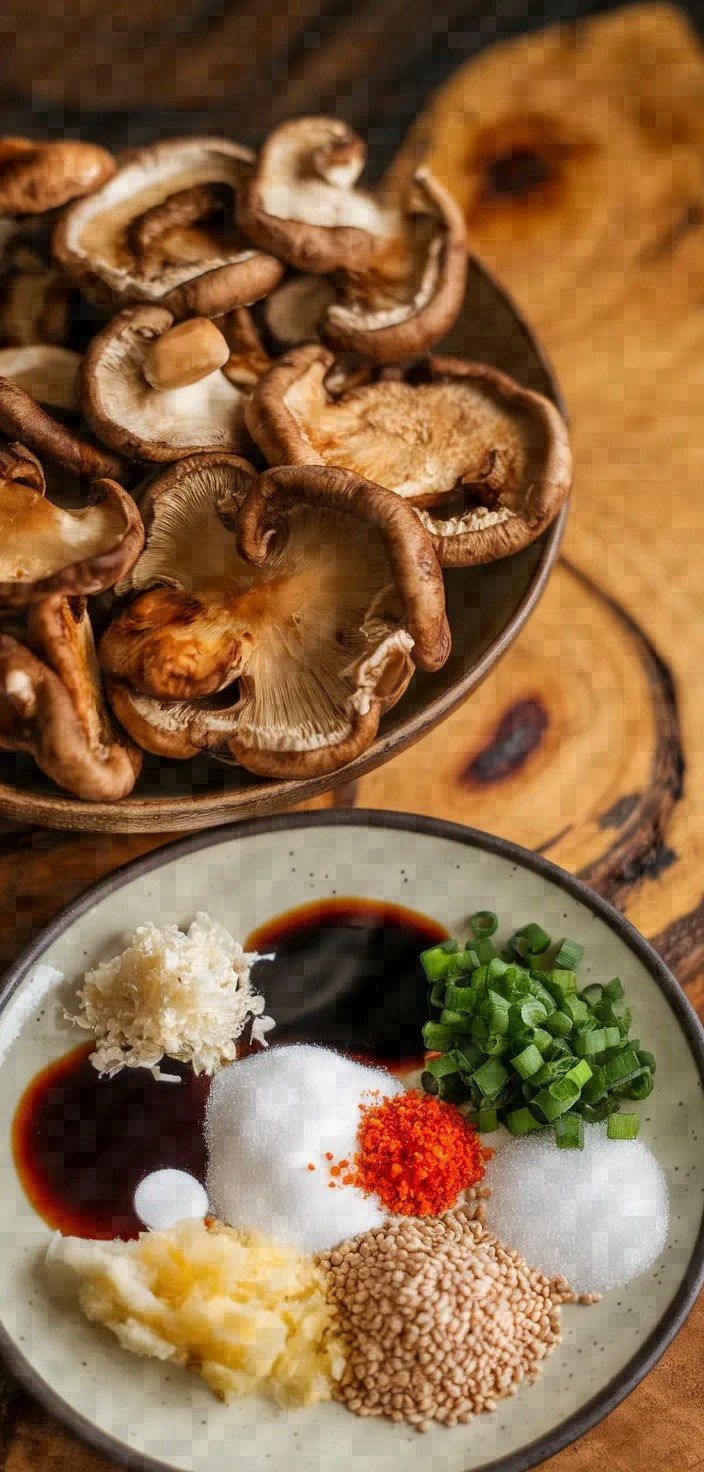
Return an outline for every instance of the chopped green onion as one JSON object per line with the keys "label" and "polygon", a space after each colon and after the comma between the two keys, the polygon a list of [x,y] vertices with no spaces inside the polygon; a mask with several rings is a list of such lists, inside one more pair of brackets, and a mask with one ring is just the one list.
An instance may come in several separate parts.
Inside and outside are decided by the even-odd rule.
{"label": "chopped green onion", "polygon": [[493,960],[498,958],[498,953],[492,939],[488,938],[477,939],[474,948],[481,966],[488,966]]}
{"label": "chopped green onion", "polygon": [[539,1027],[536,1027],[533,1032],[532,1043],[542,1055],[552,1044],[553,1040],[550,1033]]}
{"label": "chopped green onion", "polygon": [[428,949],[421,953],[420,960],[427,978],[431,982],[436,982],[448,976],[452,968],[452,962],[451,957],[459,951],[459,942],[450,940]]}
{"label": "chopped green onion", "polygon": [[477,1130],[481,1133],[489,1133],[495,1131],[499,1126],[498,1116],[495,1108],[480,1109],[476,1118],[476,1124]]}
{"label": "chopped green onion", "polygon": [[574,1042],[575,1053],[580,1057],[589,1057],[601,1052],[606,1048],[605,1033],[603,1029],[593,1029],[578,1030]]}
{"label": "chopped green onion", "polygon": [[481,940],[491,937],[496,931],[498,927],[498,917],[494,912],[488,911],[477,911],[469,919],[469,927],[475,937]]}
{"label": "chopped green onion", "polygon": [[[438,1080],[441,1078],[457,1072],[457,1066],[453,1059],[453,1054],[443,1054],[442,1056],[426,1061],[424,1066],[423,1077],[429,1076],[433,1079]],[[436,1091],[431,1089],[432,1092]]]}
{"label": "chopped green onion", "polygon": [[421,1031],[426,1050],[444,1052],[448,1050],[452,1043],[454,1029],[432,1021],[426,1023]]}
{"label": "chopped green onion", "polygon": [[567,1113],[555,1119],[554,1128],[556,1141],[558,1148],[584,1150],[584,1126],[582,1116]]}
{"label": "chopped green onion", "polygon": [[565,937],[562,941],[554,963],[555,968],[576,971],[584,953],[584,946]]}
{"label": "chopped green onion", "polygon": [[609,1116],[607,1127],[607,1135],[608,1139],[631,1140],[636,1138],[639,1132],[639,1116],[635,1113],[615,1113]]}
{"label": "chopped green onion", "polygon": [[591,1006],[600,1001],[603,993],[603,987],[599,984],[591,984],[584,988],[580,993],[580,997]]}
{"label": "chopped green onion", "polygon": [[542,1057],[536,1046],[532,1043],[510,1061],[523,1080],[527,1080],[542,1068]]}
{"label": "chopped green onion", "polygon": [[[560,1115],[572,1107],[579,1097],[579,1089],[574,1085],[561,1086],[565,1085],[564,1078],[540,1091],[532,1101],[533,1106],[540,1110],[548,1123],[552,1123]],[[560,1094],[553,1094],[553,1089],[562,1089]]]}
{"label": "chopped green onion", "polygon": [[459,1030],[463,1030],[466,1025],[467,1021],[466,1015],[462,1013],[449,1008],[444,1008],[439,1019],[439,1025],[450,1028],[454,1031]]}
{"label": "chopped green onion", "polygon": [[580,1090],[592,1077],[592,1069],[583,1057],[577,1064],[575,1064],[565,1076],[566,1079],[573,1081]]}
{"label": "chopped green onion", "polygon": [[508,950],[523,960],[536,962],[545,954],[551,943],[551,939],[548,933],[540,926],[534,923],[529,923],[514,932],[508,943]]}
{"label": "chopped green onion", "polygon": [[445,1004],[445,997],[447,984],[443,979],[434,983],[431,990],[430,999],[430,1004],[441,1009]]}
{"label": "chopped green onion", "polygon": [[638,1059],[642,1066],[654,1074],[656,1070],[656,1061],[652,1053],[646,1050],[637,1050]]}
{"label": "chopped green onion", "polygon": [[632,1081],[628,1090],[628,1096],[632,1099],[640,1101],[648,1097],[653,1090],[654,1086],[653,1076],[649,1069],[644,1069],[643,1073]]}
{"label": "chopped green onion", "polygon": [[573,1026],[572,1020],[567,1014],[556,1008],[543,1022],[543,1027],[549,1032],[559,1037],[566,1037],[571,1034]]}
{"label": "chopped green onion", "polygon": [[500,1034],[490,1033],[488,1038],[483,1042],[482,1046],[485,1054],[489,1056],[503,1056],[509,1052],[511,1045],[510,1039]]}
{"label": "chopped green onion", "polygon": [[486,1098],[493,1099],[499,1092],[510,1076],[498,1058],[491,1057],[476,1071],[473,1077],[473,1083],[476,1088],[480,1089]]}
{"label": "chopped green onion", "polygon": [[620,978],[616,977],[603,987],[603,994],[604,998],[612,1003],[622,1001],[625,995],[623,985]]}
{"label": "chopped green onion", "polygon": [[510,1112],[505,1117],[506,1126],[513,1135],[520,1136],[543,1127],[527,1106],[514,1111]]}
{"label": "chopped green onion", "polygon": [[635,1052],[628,1048],[622,1052],[618,1053],[607,1061],[604,1065],[604,1075],[607,1089],[611,1089],[631,1081],[642,1071],[642,1067]]}
{"label": "chopped green onion", "polygon": [[471,1010],[474,1002],[474,989],[470,986],[459,986],[450,981],[446,986],[445,1007],[452,1010],[456,1013],[463,1013]]}
{"label": "chopped green onion", "polygon": [[489,1028],[486,1020],[479,1016],[475,1016],[472,1021],[471,1028],[472,1037],[479,1041],[483,1041],[487,1039],[489,1035]]}
{"label": "chopped green onion", "polygon": [[561,1005],[564,1010],[571,1018],[574,1024],[583,1024],[587,1022],[589,1017],[589,1010],[587,1004],[574,995],[569,994],[564,996]]}

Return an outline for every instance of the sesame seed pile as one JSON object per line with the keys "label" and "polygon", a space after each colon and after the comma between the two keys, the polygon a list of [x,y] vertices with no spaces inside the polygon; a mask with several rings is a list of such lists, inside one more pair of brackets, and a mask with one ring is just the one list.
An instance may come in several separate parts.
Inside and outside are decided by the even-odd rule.
{"label": "sesame seed pile", "polygon": [[435,1420],[450,1426],[468,1422],[477,1411],[494,1411],[498,1398],[513,1394],[521,1383],[533,1381],[540,1372],[540,1362],[560,1341],[560,1304],[576,1300],[564,1278],[547,1279],[489,1233],[480,1217],[472,1219],[462,1207],[440,1218],[395,1219],[320,1256],[319,1261],[328,1274],[328,1297],[338,1312],[340,1331],[347,1346],[347,1364],[334,1394],[357,1414],[409,1422],[422,1432]]}

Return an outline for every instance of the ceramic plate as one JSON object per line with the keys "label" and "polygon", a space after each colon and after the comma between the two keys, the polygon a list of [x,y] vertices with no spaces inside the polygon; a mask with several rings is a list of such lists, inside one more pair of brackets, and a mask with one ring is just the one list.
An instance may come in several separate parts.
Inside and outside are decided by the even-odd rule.
{"label": "ceramic plate", "polygon": [[[130,832],[202,829],[238,819],[257,817],[291,807],[358,778],[416,742],[453,711],[477,687],[512,644],[539,600],[556,560],[567,515],[567,505],[553,524],[534,544],[515,555],[484,566],[448,570],[445,575],[447,610],[453,646],[445,666],[435,673],[417,672],[399,703],[383,718],[375,741],[365,752],[337,773],[303,779],[267,780],[203,754],[190,761],[173,761],[147,754],[135,790],[120,802],[86,802],[62,792],[38,771],[29,754],[0,752],[0,815],[15,821],[64,829]],[[435,351],[480,360],[506,371],[525,387],[541,392],[562,407],[555,379],[534,334],[508,296],[481,264],[471,261],[466,299],[456,325]]]}
{"label": "ceramic plate", "polygon": [[[549,1457],[608,1413],[655,1363],[691,1309],[704,1274],[704,1033],[680,989],[650,947],[613,909],[547,861],[509,844],[454,825],[406,816],[354,811],[281,817],[187,839],[124,868],[74,902],[37,940],[8,977],[0,1004],[0,1178],[2,1209],[0,1240],[0,1334],[8,1364],[34,1395],[105,1456],[144,1472],[230,1472],[235,1464],[259,1472],[321,1472],[355,1464],[371,1472],[459,1472],[488,1467],[516,1472]],[[423,1435],[384,1421],[359,1419],[337,1404],[287,1413],[253,1398],[224,1407],[195,1376],[123,1353],[109,1332],[92,1326],[54,1301],[41,1264],[51,1232],[26,1200],[13,1163],[9,1129],[19,1097],[37,1071],[82,1040],[64,1019],[61,1004],[88,966],[115,953],[143,920],[187,924],[201,908],[240,936],[292,906],[334,895],[383,899],[422,912],[464,937],[468,914],[479,908],[494,908],[502,919],[500,939],[529,919],[539,919],[553,935],[573,935],[588,947],[581,975],[622,976],[639,1036],[657,1052],[656,1090],[640,1108],[642,1135],[666,1171],[671,1195],[671,1222],[666,1248],[652,1271],[594,1306],[563,1309],[564,1338],[536,1383],[463,1428],[435,1427]],[[40,959],[64,973],[65,984],[39,999],[31,979]],[[269,1009],[276,1015],[276,996],[268,995]]]}

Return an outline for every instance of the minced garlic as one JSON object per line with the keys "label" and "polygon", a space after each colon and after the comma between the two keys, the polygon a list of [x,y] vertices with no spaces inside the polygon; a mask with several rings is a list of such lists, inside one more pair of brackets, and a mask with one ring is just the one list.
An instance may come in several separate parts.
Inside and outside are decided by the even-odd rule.
{"label": "minced garlic", "polygon": [[263,1014],[265,999],[251,988],[250,969],[259,956],[245,952],[226,929],[200,912],[186,934],[173,924],[160,929],[150,923],[139,927],[125,952],[88,972],[78,993],[82,1007],[71,1020],[95,1033],[97,1046],[90,1059],[98,1071],[112,1075],[124,1067],[149,1067],[159,1077],[158,1062],[165,1056],[193,1065],[194,1072],[211,1075],[237,1055],[236,1042],[251,1017],[251,1039],[266,1046],[265,1034],[275,1023]]}
{"label": "minced garlic", "polygon": [[127,1351],[188,1367],[197,1372],[225,1402],[244,1395],[262,1394],[284,1407],[311,1405],[331,1398],[333,1384],[344,1372],[344,1355],[325,1294],[325,1278],[312,1259],[289,1247],[277,1247],[258,1235],[239,1233],[218,1223],[187,1220],[170,1229],[145,1233],[136,1241],[96,1241],[55,1235],[46,1256],[50,1269],[60,1264],[74,1271],[80,1280],[79,1301],[86,1318],[110,1328]]}

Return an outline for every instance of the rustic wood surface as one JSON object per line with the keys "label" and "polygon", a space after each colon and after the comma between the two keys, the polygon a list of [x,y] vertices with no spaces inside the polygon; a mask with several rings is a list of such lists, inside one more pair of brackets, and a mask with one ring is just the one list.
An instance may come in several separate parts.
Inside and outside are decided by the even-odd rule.
{"label": "rustic wood surface", "polygon": [[[578,473],[564,557],[534,618],[510,653],[468,705],[416,747],[335,800],[436,814],[505,834],[565,865],[618,905],[657,946],[704,1017],[704,903],[701,874],[704,843],[704,531],[702,401],[704,394],[704,63],[698,41],[677,10],[641,6],[490,49],[447,82],[420,120],[397,168],[426,156],[464,204],[475,248],[500,275],[538,329],[555,363],[573,423]],[[210,63],[227,36],[263,70],[275,39],[282,55],[319,6],[270,4],[261,22],[218,9],[193,53],[164,68],[157,28],[179,26],[172,5],[128,6],[122,43],[106,15],[101,65],[87,74],[78,49],[69,67],[58,18],[66,8],[51,0],[48,26],[33,29],[33,73],[39,94],[72,103],[143,106],[147,87],[163,89],[165,104],[214,99],[225,78]],[[548,1463],[551,1472],[631,1472],[704,1468],[704,1304],[702,1300],[660,1365],[602,1425]],[[380,115],[378,87],[395,46],[412,72],[415,53],[398,3],[374,0],[322,28],[317,66],[301,46],[298,67],[263,91],[244,62],[237,104],[258,128],[269,111],[332,104],[359,124]],[[166,839],[8,832],[0,843],[0,967],[84,885]],[[0,1384],[0,1458],[7,1472],[100,1472],[108,1465],[71,1439],[5,1377]],[[14,87],[29,77],[28,65],[0,50],[0,76]],[[46,0],[25,0],[24,16],[47,14]],[[443,14],[445,51],[454,21],[447,5]]]}

